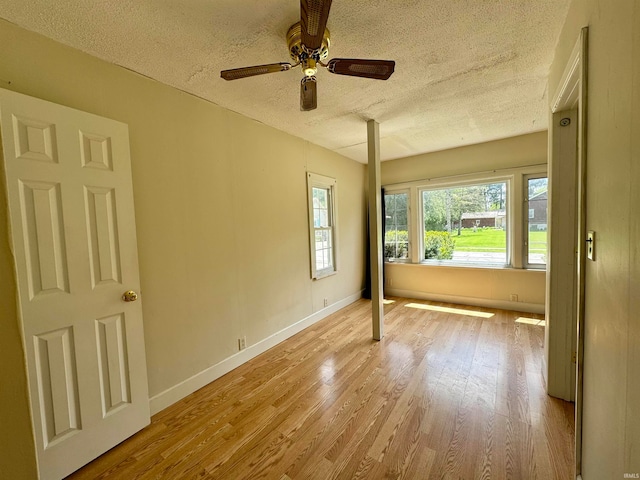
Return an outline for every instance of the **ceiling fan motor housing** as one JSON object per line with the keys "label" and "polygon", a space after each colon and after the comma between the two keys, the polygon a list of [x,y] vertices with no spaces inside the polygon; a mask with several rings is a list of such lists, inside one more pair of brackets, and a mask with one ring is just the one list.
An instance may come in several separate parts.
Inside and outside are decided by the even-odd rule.
{"label": "ceiling fan motor housing", "polygon": [[302,43],[301,25],[299,21],[290,27],[287,33],[287,42],[291,58],[296,63],[303,64],[303,70],[306,68],[304,64],[306,59],[313,59],[313,69],[316,62],[321,62],[327,58],[329,54],[330,40],[330,33],[327,27],[325,29],[321,47],[315,51],[308,51],[307,49]]}

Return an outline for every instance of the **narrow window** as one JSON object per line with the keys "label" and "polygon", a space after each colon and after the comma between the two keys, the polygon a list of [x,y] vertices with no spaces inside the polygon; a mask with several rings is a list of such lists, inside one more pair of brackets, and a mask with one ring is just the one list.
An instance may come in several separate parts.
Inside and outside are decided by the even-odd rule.
{"label": "narrow window", "polygon": [[390,193],[385,193],[384,199],[385,203],[385,217],[384,256],[385,260],[389,261],[406,260],[409,258],[409,196],[408,192]]}
{"label": "narrow window", "polygon": [[525,266],[529,268],[541,268],[546,265],[547,249],[547,230],[548,226],[547,215],[548,183],[548,178],[539,176],[527,176],[525,179],[525,190],[526,194],[525,203],[525,211],[528,211],[528,217],[526,222],[525,243]]}
{"label": "narrow window", "polygon": [[311,173],[308,173],[308,193],[311,261],[312,278],[317,279],[336,273],[336,220],[335,211],[336,183],[335,179]]}
{"label": "narrow window", "polygon": [[506,265],[509,260],[508,244],[507,240],[508,224],[507,208],[508,202],[506,181],[486,184],[464,185],[443,188],[421,190],[423,228],[422,233],[423,249],[423,260],[427,262],[486,265]]}

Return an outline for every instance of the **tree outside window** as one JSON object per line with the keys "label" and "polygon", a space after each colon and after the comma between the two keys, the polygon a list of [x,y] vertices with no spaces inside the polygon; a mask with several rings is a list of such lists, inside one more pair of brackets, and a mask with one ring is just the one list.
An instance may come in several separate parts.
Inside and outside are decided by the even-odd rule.
{"label": "tree outside window", "polygon": [[384,199],[385,203],[385,228],[384,251],[384,258],[391,261],[396,260],[405,260],[409,258],[409,236],[408,193],[402,192],[400,193],[385,193]]}
{"label": "tree outside window", "polygon": [[424,260],[429,261],[437,260],[446,262],[492,264],[506,264],[508,259],[507,230],[507,182],[496,182],[488,184],[457,186],[448,188],[430,189],[422,189],[421,194],[423,221],[424,251]]}

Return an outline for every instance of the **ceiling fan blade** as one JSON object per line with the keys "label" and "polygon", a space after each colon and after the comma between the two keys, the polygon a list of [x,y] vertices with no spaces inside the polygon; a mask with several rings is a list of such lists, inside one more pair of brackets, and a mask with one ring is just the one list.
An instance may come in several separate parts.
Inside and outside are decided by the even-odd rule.
{"label": "ceiling fan blade", "polygon": [[246,67],[221,71],[221,77],[226,80],[234,80],[264,74],[290,70],[292,66],[290,63],[273,63],[275,64],[270,64]]}
{"label": "ceiling fan blade", "polygon": [[302,44],[306,46],[308,50],[314,50],[319,49],[322,45],[323,38],[332,1],[330,0],[301,0],[300,4]]}
{"label": "ceiling fan blade", "polygon": [[329,61],[326,68],[332,73],[337,74],[382,80],[387,80],[394,71],[396,61],[386,60],[349,59],[344,58],[336,58]]}
{"label": "ceiling fan blade", "polygon": [[300,99],[300,105],[301,111],[309,111],[317,108],[317,82],[315,76],[309,77],[304,77],[301,82]]}

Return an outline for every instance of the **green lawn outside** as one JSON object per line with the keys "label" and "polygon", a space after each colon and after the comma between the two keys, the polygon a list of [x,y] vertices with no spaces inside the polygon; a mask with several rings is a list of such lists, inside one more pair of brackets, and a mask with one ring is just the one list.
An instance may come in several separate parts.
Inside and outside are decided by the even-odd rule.
{"label": "green lawn outside", "polygon": [[542,253],[546,255],[547,251],[547,231],[535,231],[533,232],[529,232],[529,251],[532,253]]}
{"label": "green lawn outside", "polygon": [[[506,232],[499,229],[483,229],[479,228],[475,233],[472,229],[462,229],[460,237],[457,235],[457,231],[452,231],[452,237],[455,241],[455,251],[480,252],[493,252],[500,253],[506,251]],[[546,232],[542,231],[529,232],[530,253],[541,253],[546,254],[546,245],[547,237]]]}
{"label": "green lawn outside", "polygon": [[471,229],[462,229],[459,237],[456,230],[452,231],[452,236],[455,241],[455,251],[491,252],[501,253],[506,251],[506,232],[498,229],[486,229],[478,228],[476,232]]}

